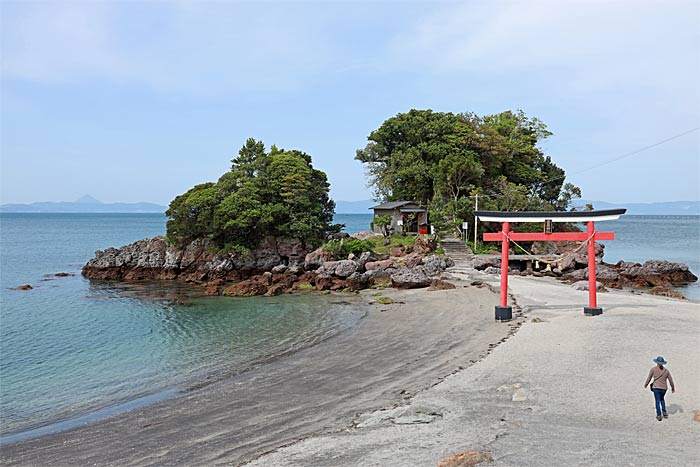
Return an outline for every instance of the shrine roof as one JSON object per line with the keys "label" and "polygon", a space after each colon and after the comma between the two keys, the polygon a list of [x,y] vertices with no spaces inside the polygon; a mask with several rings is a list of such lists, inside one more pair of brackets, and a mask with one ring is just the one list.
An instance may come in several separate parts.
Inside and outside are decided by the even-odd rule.
{"label": "shrine roof", "polygon": [[555,211],[551,212],[541,211],[474,211],[480,221],[493,222],[543,222],[548,219],[555,223],[574,222],[602,221],[609,220],[617,220],[622,215],[626,213],[626,209],[621,209],[600,210],[584,211]]}

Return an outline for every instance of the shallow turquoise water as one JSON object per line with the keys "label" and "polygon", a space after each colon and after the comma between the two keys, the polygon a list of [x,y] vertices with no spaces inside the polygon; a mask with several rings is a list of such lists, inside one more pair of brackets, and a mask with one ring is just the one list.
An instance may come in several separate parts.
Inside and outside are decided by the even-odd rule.
{"label": "shallow turquoise water", "polygon": [[[3,214],[0,218],[0,287],[0,436],[82,416],[143,397],[215,378],[223,373],[236,372],[276,355],[310,345],[356,323],[364,311],[350,303],[319,295],[247,298],[199,297],[195,290],[172,282],[124,283],[86,280],[80,276],[80,267],[99,249],[163,233],[165,218],[161,214]],[[7,290],[26,283],[35,287],[30,291]],[[44,275],[67,271],[75,275],[66,278]]]}
{"label": "shallow turquoise water", "polygon": [[[105,414],[121,404],[149,402],[183,388],[235,372],[279,354],[309,345],[355,324],[364,311],[352,304],[321,295],[301,295],[267,298],[236,299],[217,297],[197,297],[192,288],[170,282],[128,284],[85,280],[80,275],[80,268],[98,250],[165,233],[165,215],[155,214],[2,214],[0,220],[0,436],[15,433],[67,420],[84,420],[90,414]],[[698,275],[700,271],[700,217],[625,216],[621,220],[599,223],[597,229],[616,231],[616,241],[606,242],[605,261],[613,263],[620,259],[642,262],[654,258],[685,262]],[[349,233],[368,229],[372,214],[337,215],[335,221],[344,224]],[[681,289],[689,298],[700,301],[700,284]],[[7,290],[27,282],[36,288],[30,291]],[[65,271],[76,275],[68,277],[44,276]]]}

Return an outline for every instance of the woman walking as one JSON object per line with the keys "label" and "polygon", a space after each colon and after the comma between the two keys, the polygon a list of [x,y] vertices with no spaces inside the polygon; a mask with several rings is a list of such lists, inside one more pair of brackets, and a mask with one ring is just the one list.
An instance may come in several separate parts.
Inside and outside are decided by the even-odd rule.
{"label": "woman walking", "polygon": [[668,418],[664,397],[667,391],[667,379],[671,386],[672,393],[675,393],[675,387],[673,379],[668,369],[663,367],[667,363],[661,355],[652,360],[656,363],[656,366],[652,367],[644,385],[645,390],[651,380],[651,389],[654,394],[656,411],[656,419],[661,422],[663,418]]}

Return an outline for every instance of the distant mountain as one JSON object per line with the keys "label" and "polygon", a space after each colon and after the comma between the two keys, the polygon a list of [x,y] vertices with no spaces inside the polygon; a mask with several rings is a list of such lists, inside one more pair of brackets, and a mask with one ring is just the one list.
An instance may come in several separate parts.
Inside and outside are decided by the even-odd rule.
{"label": "distant mountain", "polygon": [[105,204],[90,195],[85,195],[75,201],[75,203],[86,204]]}
{"label": "distant mountain", "polygon": [[632,215],[700,215],[700,201],[680,201],[666,202],[644,203],[613,203],[602,201],[574,200],[571,206],[578,207],[584,207],[588,204],[592,204],[595,210],[599,210],[621,208],[627,208],[627,214]]}
{"label": "distant mountain", "polygon": [[370,200],[362,200],[358,201],[336,201],[336,207],[335,212],[338,214],[371,214],[370,208],[378,204],[377,202]]}
{"label": "distant mountain", "polygon": [[6,204],[0,205],[0,212],[46,213],[164,213],[167,207],[153,203],[142,202],[136,203],[104,203],[89,195],[86,195],[73,202],[39,202],[28,204]]}

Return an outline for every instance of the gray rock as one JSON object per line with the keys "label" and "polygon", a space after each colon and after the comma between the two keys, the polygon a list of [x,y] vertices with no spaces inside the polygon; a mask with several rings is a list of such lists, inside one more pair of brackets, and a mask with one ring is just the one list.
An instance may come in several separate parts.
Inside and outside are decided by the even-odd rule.
{"label": "gray rock", "polygon": [[284,264],[280,264],[272,268],[271,272],[275,274],[278,274],[283,273],[288,270],[288,266]]}
{"label": "gray rock", "polygon": [[483,270],[484,273],[489,274],[495,275],[500,274],[500,268],[489,266]]}
{"label": "gray rock", "polygon": [[382,237],[382,235],[374,232],[368,231],[362,231],[353,234],[349,237],[360,240],[364,240],[368,238],[378,237]]}
{"label": "gray rock", "polygon": [[361,272],[365,272],[365,267],[369,260],[371,256],[370,252],[363,252],[359,257],[359,258],[354,259],[355,262],[357,266],[357,271]]}
{"label": "gray rock", "polygon": [[390,259],[385,259],[387,260],[383,260],[371,262],[367,262],[365,265],[366,270],[385,270],[396,267],[394,261]]}
{"label": "gray rock", "polygon": [[432,281],[431,278],[418,268],[410,269],[406,268],[402,268],[396,273],[391,276],[392,286],[396,288],[402,288],[406,289],[411,288],[416,288],[429,287]]}
{"label": "gray rock", "polygon": [[322,267],[316,270],[317,273],[320,274],[335,275],[336,268],[339,263],[339,261],[327,261],[322,264]]}
{"label": "gray rock", "polygon": [[363,273],[355,272],[346,279],[347,288],[353,291],[366,289],[371,285],[373,276],[371,273]]}
{"label": "gray rock", "polygon": [[484,270],[490,267],[500,267],[500,259],[496,258],[484,257],[478,257],[473,260],[473,267],[478,270]]}
{"label": "gray rock", "polygon": [[[350,260],[342,260],[337,262],[334,270],[334,274],[339,277],[344,278],[348,277],[357,271],[358,266],[354,261]],[[323,267],[330,271],[330,270],[326,268],[326,262]]]}
{"label": "gray rock", "polygon": [[422,267],[426,274],[434,276],[439,274],[448,268],[454,266],[454,262],[451,258],[444,256],[433,255],[423,258]]}
{"label": "gray rock", "polygon": [[[571,286],[574,290],[583,291],[588,291],[589,289],[589,284],[587,280],[580,280],[582,281],[578,281],[571,285]],[[598,281],[596,281],[596,290],[599,291],[604,291],[606,290],[604,284]]]}
{"label": "gray rock", "polygon": [[304,264],[304,268],[307,270],[314,270],[318,268],[324,264],[322,263],[332,260],[333,254],[329,251],[323,249],[323,248],[319,248],[312,252],[308,253],[305,257]]}

